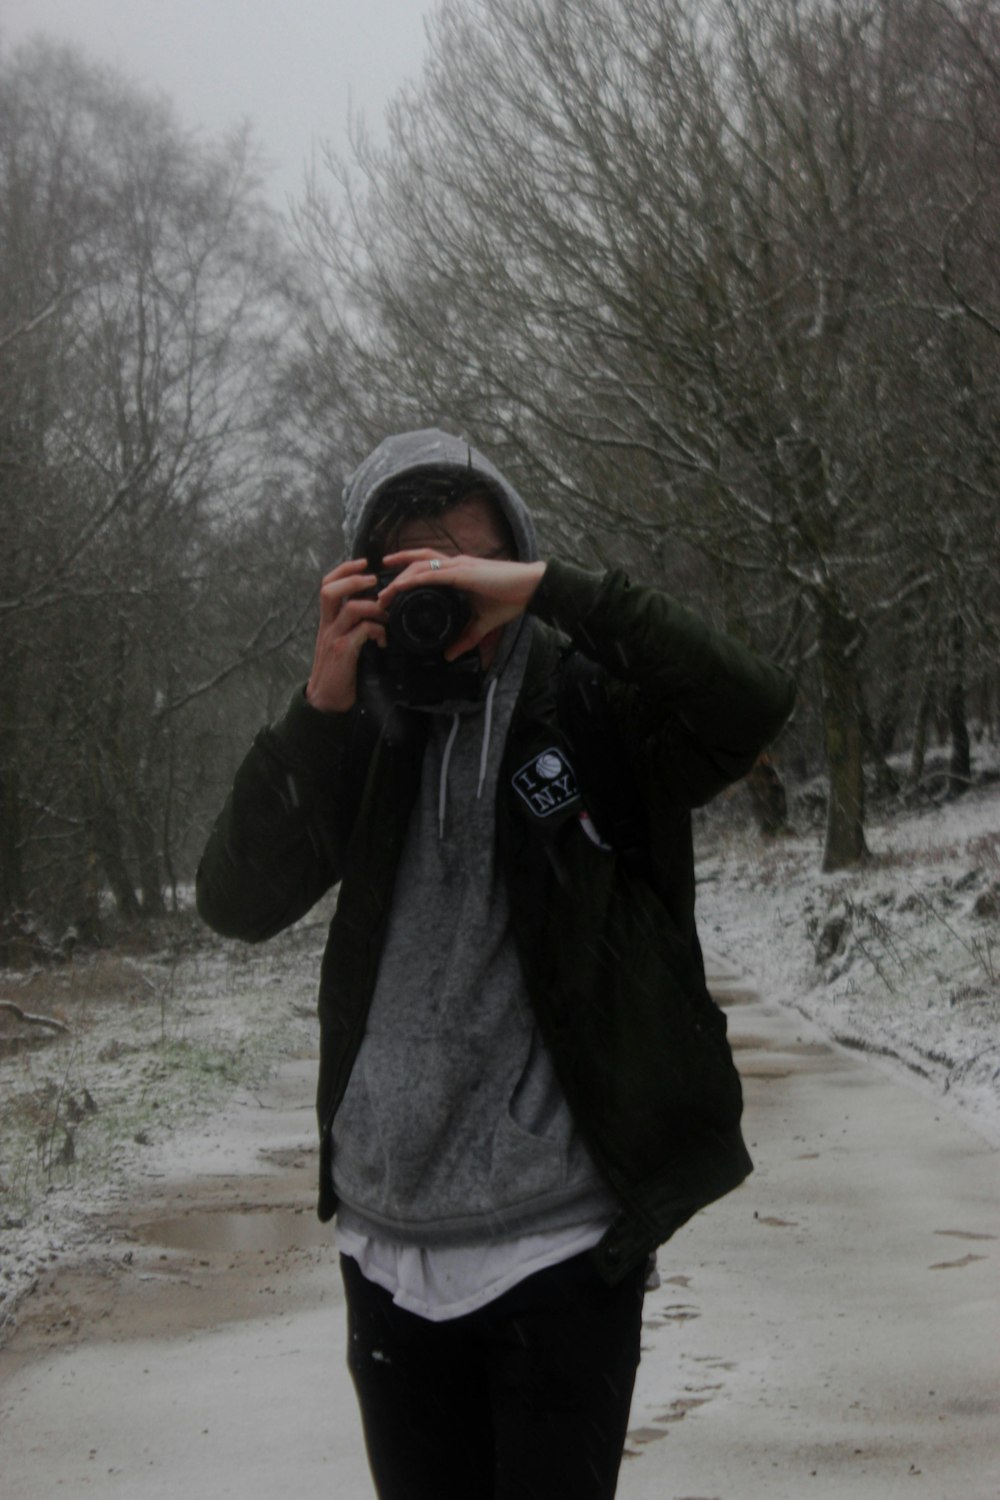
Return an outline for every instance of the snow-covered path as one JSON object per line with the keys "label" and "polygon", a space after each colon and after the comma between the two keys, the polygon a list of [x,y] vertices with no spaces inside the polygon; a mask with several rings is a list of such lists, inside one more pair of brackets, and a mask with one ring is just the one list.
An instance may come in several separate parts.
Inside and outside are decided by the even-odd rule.
{"label": "snow-covered path", "polygon": [[[660,1252],[661,1288],[647,1298],[645,1347],[619,1492],[624,1500],[998,1500],[1000,1489],[1000,1153],[928,1098],[859,1056],[834,1047],[796,1013],[761,1001],[716,967],[747,1089],[747,1131],[758,1170],[743,1189],[700,1216]],[[5,1500],[98,1495],[104,1500],[263,1500],[290,1493],[298,1500],[372,1500],[351,1390],[343,1364],[343,1311],[334,1259],[308,1209],[312,1168],[311,1064],[287,1063],[260,1107],[234,1107],[210,1143],[178,1140],[169,1175],[121,1222],[98,1258],[78,1270],[61,1270],[28,1302],[17,1337],[0,1356],[0,1486]]]}
{"label": "snow-covered path", "polygon": [[[748,1138],[758,1168],[745,1187],[699,1217],[659,1254],[664,1287],[647,1302],[648,1344],[633,1409],[631,1449],[640,1453],[624,1467],[620,1499],[830,1500],[996,1500],[1000,1495],[1000,1152],[897,1077],[829,1043],[795,1013],[767,1004],[733,984],[730,1025],[746,1087]],[[716,991],[727,988],[717,968]]]}

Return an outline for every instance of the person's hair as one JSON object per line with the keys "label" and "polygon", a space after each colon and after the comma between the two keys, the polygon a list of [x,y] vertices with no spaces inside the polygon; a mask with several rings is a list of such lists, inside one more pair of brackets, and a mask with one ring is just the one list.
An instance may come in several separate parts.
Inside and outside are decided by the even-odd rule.
{"label": "person's hair", "polygon": [[439,521],[442,534],[447,537],[446,514],[458,506],[474,499],[484,499],[491,506],[512,558],[517,556],[516,542],[509,521],[492,488],[476,475],[458,475],[439,470],[414,470],[389,482],[380,494],[366,541],[366,549],[369,559],[379,566],[382,556],[398,549],[398,538],[404,523],[415,520]]}

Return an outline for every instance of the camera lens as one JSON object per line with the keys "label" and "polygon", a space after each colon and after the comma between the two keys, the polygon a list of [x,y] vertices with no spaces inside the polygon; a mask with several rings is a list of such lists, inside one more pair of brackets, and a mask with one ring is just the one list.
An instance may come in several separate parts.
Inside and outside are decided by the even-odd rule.
{"label": "camera lens", "polygon": [[401,595],[390,612],[393,625],[398,631],[400,646],[414,654],[431,654],[442,650],[459,635],[468,611],[462,608],[462,602],[452,590],[418,588]]}

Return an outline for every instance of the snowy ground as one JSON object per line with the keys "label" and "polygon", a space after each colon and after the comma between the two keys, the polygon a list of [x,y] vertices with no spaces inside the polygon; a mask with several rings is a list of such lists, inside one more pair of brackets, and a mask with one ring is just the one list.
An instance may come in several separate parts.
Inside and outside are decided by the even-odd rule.
{"label": "snowy ground", "polygon": [[[228,1100],[252,1097],[280,1059],[314,1052],[313,995],[328,914],[318,909],[292,933],[260,949],[218,942],[192,924],[172,928],[152,951],[83,959],[64,969],[0,973],[0,996],[30,1013],[58,1017],[71,1029],[61,1035],[0,1015],[0,1141],[0,1341],[16,1327],[18,1303],[52,1265],[83,1247],[105,1215],[163,1172],[161,1154],[179,1127],[205,1127]],[[873,859],[862,871],[823,876],[820,833],[806,832],[766,842],[731,818],[714,819],[699,831],[699,914],[703,944],[753,981],[765,999],[802,1011],[829,1036],[930,1093],[990,1142],[1000,1141],[1000,781],[974,788],[962,799],[874,820],[867,833]]]}
{"label": "snowy ground", "polygon": [[[997,1267],[1000,1082],[995,955],[1000,929],[1000,783],[916,814],[872,821],[870,866],[850,875],[820,876],[820,837],[806,832],[766,844],[736,824],[736,806],[699,829],[701,931],[745,1083],[749,1142],[758,1167],[747,1186],[693,1221],[660,1253],[661,1288],[647,1298],[642,1359],[619,1494],[623,1500],[800,1500],[992,1500],[1000,1492]],[[5,1497],[40,1500],[54,1493],[262,1500],[280,1491],[370,1500],[371,1489],[344,1357],[344,1312],[330,1237],[312,1213],[316,1157],[310,1104],[315,1050],[313,999],[326,915],[321,912],[264,949],[223,945],[183,921],[164,930],[154,948],[80,961],[68,969],[0,975],[0,997],[69,1026],[56,1036],[0,1013],[0,1324],[0,1421]]]}
{"label": "snowy ground", "polygon": [[315,1052],[315,990],[329,913],[318,908],[292,932],[262,948],[224,943],[205,931],[193,916],[168,923],[145,950],[97,954],[61,968],[0,973],[0,996],[30,1015],[55,1017],[69,1028],[64,1034],[17,1021],[11,1012],[0,1010],[0,1346],[16,1326],[18,1305],[53,1265],[81,1252],[100,1229],[105,1216],[164,1176],[166,1156],[184,1141],[212,1140],[218,1114],[227,1104],[252,1099],[282,1059]]}
{"label": "snowy ground", "polygon": [[990,781],[959,799],[873,822],[867,834],[872,860],[858,872],[821,875],[821,835],[792,836],[763,843],[754,835],[711,837],[699,867],[699,923],[704,947],[721,951],[753,978],[763,995],[800,1009],[834,1039],[904,1072],[910,1082],[933,1093],[988,1139],[1000,1144],[1000,783]]}

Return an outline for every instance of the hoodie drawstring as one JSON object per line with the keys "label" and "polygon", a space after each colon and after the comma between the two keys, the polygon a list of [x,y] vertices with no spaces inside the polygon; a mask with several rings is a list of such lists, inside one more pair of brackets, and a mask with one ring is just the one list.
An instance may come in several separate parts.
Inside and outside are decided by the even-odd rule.
{"label": "hoodie drawstring", "polygon": [[438,811],[439,815],[439,838],[443,839],[445,818],[447,780],[448,768],[452,750],[459,728],[460,715],[455,712],[444,750],[440,774]]}
{"label": "hoodie drawstring", "polygon": [[[439,838],[444,838],[448,773],[452,751],[460,724],[460,714],[455,712],[443,752],[439,782],[438,814],[439,826]],[[492,723],[494,698],[498,680],[494,677],[488,685],[483,714],[483,729],[476,799],[481,797],[486,778]]]}
{"label": "hoodie drawstring", "polygon": [[498,681],[498,677],[493,677],[488,686],[484,711],[484,724],[480,756],[479,776],[476,796],[480,799],[486,776],[492,720],[494,696]]}

